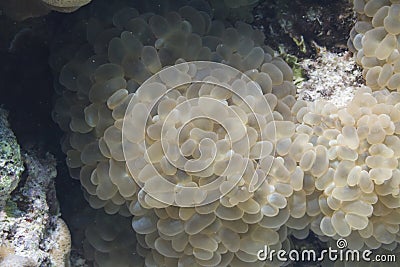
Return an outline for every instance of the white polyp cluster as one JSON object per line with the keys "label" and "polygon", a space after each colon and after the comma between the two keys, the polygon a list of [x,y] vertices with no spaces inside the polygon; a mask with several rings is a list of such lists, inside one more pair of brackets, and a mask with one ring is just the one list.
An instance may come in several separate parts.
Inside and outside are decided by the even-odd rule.
{"label": "white polyp cluster", "polygon": [[[296,170],[284,167],[286,159],[273,157],[276,143],[293,135],[295,129],[290,109],[294,102],[295,87],[292,83],[292,71],[282,59],[274,57],[271,49],[265,46],[263,33],[240,21],[233,27],[216,20],[211,20],[208,14],[198,11],[192,7],[183,7],[177,12],[171,12],[164,15],[140,15],[135,9],[126,8],[116,12],[110,25],[96,19],[89,20],[87,27],[87,43],[61,68],[59,82],[64,87],[53,114],[54,118],[67,133],[63,145],[71,175],[80,180],[90,205],[95,208],[103,208],[109,214],[133,215],[132,226],[138,236],[139,254],[156,266],[171,266],[195,264],[202,266],[226,266],[232,263],[238,265],[257,261],[256,252],[264,247],[261,238],[267,237],[268,244],[277,249],[288,245],[284,225],[290,217],[289,205],[296,216],[301,216],[304,205],[298,205],[297,200],[306,198],[301,191],[301,176],[296,171],[296,190],[291,189],[290,174]],[[215,61],[230,65],[244,72],[238,75],[226,68],[199,69],[193,64],[181,64],[179,68],[172,68],[161,71],[154,81],[143,83],[150,77],[169,65],[179,64],[191,60]],[[156,104],[153,99],[175,86],[179,86],[167,92]],[[195,78],[207,84],[179,84],[191,82]],[[272,167],[271,176],[265,176]],[[141,131],[140,120],[145,122]]]}
{"label": "white polyp cluster", "polygon": [[363,74],[366,80],[366,85],[375,90],[386,89],[400,91],[400,58],[398,38],[400,33],[400,2],[393,0],[353,0],[354,9],[359,15],[360,19],[352,29],[348,43],[349,48],[354,52],[357,63],[363,67]]}
{"label": "white polyp cluster", "polygon": [[[197,264],[207,266],[225,266],[232,261],[257,263],[257,252],[264,247],[260,234],[274,233],[274,237],[266,239],[272,247],[280,248],[282,241],[277,232],[290,218],[290,208],[294,216],[300,216],[304,207],[296,202],[304,198],[299,171],[293,176],[299,176],[295,186],[291,184],[290,173],[296,171],[285,168],[283,158],[274,159],[274,148],[277,142],[294,134],[295,128],[294,123],[275,118],[272,112],[279,100],[272,94],[263,94],[261,88],[241,73],[225,65],[208,62],[198,63],[184,63],[163,70],[145,82],[132,98],[123,123],[123,147],[138,148],[124,151],[127,166],[140,188],[138,202],[131,201],[130,210],[134,217],[132,225],[135,232],[146,235],[146,247],[153,249],[152,258],[156,265],[165,264],[166,259],[153,256],[158,253],[167,258],[176,258],[175,264]],[[173,216],[162,216],[165,212]]]}
{"label": "white polyp cluster", "polygon": [[[273,56],[273,51],[264,45],[263,33],[240,21],[234,26],[211,18],[207,13],[187,6],[162,15],[142,14],[132,8],[124,8],[113,15],[110,23],[92,17],[85,26],[87,39],[80,49],[60,70],[59,79],[61,96],[55,106],[53,118],[66,133],[62,148],[66,154],[71,176],[80,180],[90,205],[95,208],[103,208],[109,214],[117,214],[132,218],[131,226],[137,237],[137,253],[144,259],[146,266],[226,266],[263,265],[256,253],[266,245],[271,249],[289,249],[288,234],[305,239],[311,230],[325,241],[346,238],[350,248],[394,248],[398,245],[400,216],[399,194],[400,118],[399,94],[385,90],[373,93],[367,88],[359,91],[347,107],[342,108],[323,102],[308,103],[294,98],[293,72],[282,59]],[[395,2],[372,1],[354,1],[356,11],[363,14],[365,20],[356,24],[351,40],[365,69],[367,82],[374,90],[396,84],[397,45],[393,48],[392,40],[395,35]],[[88,231],[89,248],[102,252],[117,237],[105,235],[99,239]],[[121,255],[117,253],[106,255],[99,253],[95,264],[108,264]]]}
{"label": "white polyp cluster", "polygon": [[390,93],[386,90],[372,93],[370,88],[365,88],[356,93],[355,97],[345,108],[337,109],[332,104],[318,103],[308,108],[311,113],[307,113],[303,118],[309,114],[321,117],[318,121],[310,121],[305,123],[314,128],[315,146],[323,148],[327,152],[325,162],[324,172],[315,181],[315,188],[321,192],[318,198],[319,207],[322,215],[311,225],[311,229],[318,235],[336,238],[346,238],[350,248],[355,249],[370,248],[375,249],[383,245],[389,248],[393,248],[397,246],[399,222],[399,191],[400,179],[398,167],[400,140],[398,136],[400,129],[400,112],[399,105],[400,95],[396,93]]}

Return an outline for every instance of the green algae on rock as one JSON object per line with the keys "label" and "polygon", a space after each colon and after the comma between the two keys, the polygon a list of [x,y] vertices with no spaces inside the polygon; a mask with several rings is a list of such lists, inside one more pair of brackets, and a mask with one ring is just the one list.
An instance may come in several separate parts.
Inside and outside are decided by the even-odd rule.
{"label": "green algae on rock", "polygon": [[9,128],[9,124],[7,120],[8,113],[4,110],[0,108],[0,137],[1,135],[0,144],[0,210],[4,206],[6,201],[9,197],[11,193],[17,186],[20,179],[20,176],[24,169],[23,164],[21,157],[20,148],[18,144],[15,136]]}

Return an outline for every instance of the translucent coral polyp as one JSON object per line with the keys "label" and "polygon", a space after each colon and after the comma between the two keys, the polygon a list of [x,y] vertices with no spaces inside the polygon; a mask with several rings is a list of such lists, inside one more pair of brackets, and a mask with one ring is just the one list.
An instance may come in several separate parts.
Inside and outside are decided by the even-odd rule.
{"label": "translucent coral polyp", "polygon": [[[59,83],[62,89],[53,114],[54,119],[66,133],[63,145],[71,175],[81,181],[87,199],[92,207],[131,218],[137,241],[136,250],[146,266],[225,266],[264,265],[257,258],[257,252],[266,245],[271,249],[290,248],[288,233],[305,239],[310,230],[324,240],[347,239],[350,249],[397,247],[400,220],[399,199],[400,116],[399,93],[386,90],[371,91],[394,86],[397,76],[386,71],[396,72],[397,48],[393,46],[393,33],[387,33],[382,17],[371,22],[373,14],[386,14],[386,9],[378,12],[381,1],[355,1],[355,10],[364,14],[365,20],[356,25],[351,38],[359,62],[364,62],[368,88],[361,89],[344,109],[322,101],[310,103],[296,99],[291,69],[266,46],[261,32],[242,22],[233,26],[212,18],[209,14],[189,6],[159,15],[141,14],[133,8],[118,9],[110,19],[100,20],[95,16],[88,21],[85,43],[60,69]],[[207,73],[190,60],[206,62],[219,62],[235,68],[247,75],[234,77],[222,67]],[[91,247],[101,251],[105,236],[98,240],[89,232]],[[192,83],[194,77],[203,71],[202,80],[212,84]],[[214,187],[204,191],[198,189],[214,182]],[[211,191],[222,196],[207,200]],[[158,179],[160,174],[171,183],[164,183]],[[260,108],[261,101],[267,103],[268,109]],[[153,100],[166,92],[170,89],[158,102]],[[235,163],[227,168],[229,160]],[[243,102],[235,94],[241,94]],[[191,122],[192,116],[200,116]]]}

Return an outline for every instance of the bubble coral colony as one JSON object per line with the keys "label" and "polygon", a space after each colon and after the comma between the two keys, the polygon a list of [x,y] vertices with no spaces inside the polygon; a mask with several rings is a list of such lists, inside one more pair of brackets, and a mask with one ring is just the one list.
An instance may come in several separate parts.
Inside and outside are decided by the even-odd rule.
{"label": "bubble coral colony", "polygon": [[[400,93],[400,60],[398,45],[400,4],[393,0],[354,0],[354,9],[361,17],[352,31],[349,46],[364,71],[367,87],[358,91],[346,107],[338,108],[329,102],[296,100],[292,69],[265,44],[265,35],[242,21],[233,25],[212,16],[211,8],[203,1],[189,1],[177,9],[171,4],[157,14],[138,11],[127,4],[122,9],[116,5],[106,11],[101,4],[92,6],[89,19],[85,22],[84,37],[79,50],[74,45],[55,48],[51,61],[54,71],[60,74],[57,90],[60,94],[52,117],[66,133],[63,145],[71,175],[81,181],[87,199],[93,208],[102,209],[117,219],[99,218],[93,228],[87,231],[86,249],[97,266],[247,266],[265,266],[265,262],[257,260],[257,252],[266,245],[273,249],[290,249],[290,234],[303,239],[311,232],[325,241],[346,238],[351,249],[396,249],[399,243],[400,205],[400,171],[398,167],[400,155]],[[233,67],[247,75],[236,75],[229,67],[211,63],[215,68],[210,71],[191,61],[219,62]],[[176,183],[167,191],[156,177],[160,175]],[[237,116],[216,112],[219,104],[234,111]],[[215,118],[186,121],[195,114]],[[156,103],[152,100],[168,87],[168,92]],[[62,58],[66,51],[77,51],[71,59]],[[139,121],[131,118],[136,116],[144,120],[143,130]],[[211,191],[220,194],[219,198],[211,199]],[[247,1],[239,1],[235,7],[246,6]],[[185,157],[180,162],[179,152]],[[198,190],[207,185],[209,190]]]}

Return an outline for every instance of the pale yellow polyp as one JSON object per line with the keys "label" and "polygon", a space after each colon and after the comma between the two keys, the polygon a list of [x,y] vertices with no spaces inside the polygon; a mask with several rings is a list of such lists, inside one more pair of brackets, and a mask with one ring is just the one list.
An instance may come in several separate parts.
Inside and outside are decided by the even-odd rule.
{"label": "pale yellow polyp", "polygon": [[[257,263],[256,253],[266,242],[271,249],[289,248],[288,235],[304,238],[311,232],[330,242],[335,239],[346,238],[350,248],[396,247],[399,233],[399,198],[400,116],[399,93],[388,91],[400,89],[400,58],[397,46],[397,29],[392,25],[398,8],[388,0],[354,0],[355,9],[366,19],[357,23],[351,34],[356,61],[363,66],[368,87],[360,89],[346,107],[339,108],[323,101],[308,102],[296,99],[292,70],[266,46],[261,32],[244,23],[229,25],[212,19],[206,12],[187,7],[161,15],[141,14],[130,7],[117,11],[107,27],[95,17],[87,22],[87,43],[58,70],[61,95],[56,104],[53,117],[67,134],[63,146],[71,173],[81,181],[87,199],[92,207],[128,217],[137,237],[137,254],[150,266],[245,266]],[[98,241],[96,249],[107,248],[102,239]]]}

